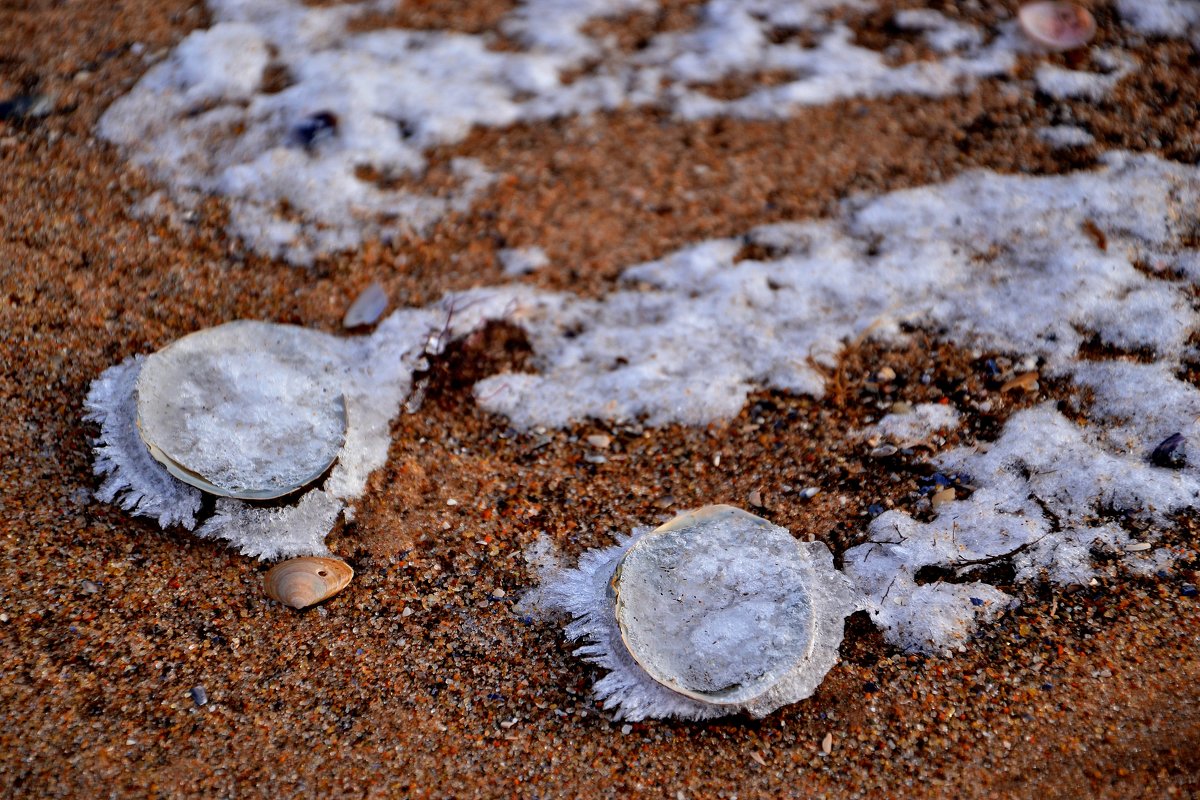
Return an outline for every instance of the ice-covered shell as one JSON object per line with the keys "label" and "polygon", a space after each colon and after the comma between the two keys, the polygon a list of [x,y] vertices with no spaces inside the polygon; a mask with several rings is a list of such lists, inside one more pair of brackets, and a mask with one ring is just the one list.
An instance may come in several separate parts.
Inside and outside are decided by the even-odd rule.
{"label": "ice-covered shell", "polygon": [[378,321],[388,306],[389,300],[386,290],[380,282],[376,281],[366,287],[349,306],[343,318],[343,326],[348,329],[364,326],[372,325]]}
{"label": "ice-covered shell", "polygon": [[1074,4],[1065,2],[1034,2],[1022,6],[1017,14],[1021,27],[1031,39],[1050,49],[1064,51],[1083,46],[1092,40],[1096,31],[1095,19],[1089,11]]}
{"label": "ice-covered shell", "polygon": [[354,574],[353,569],[346,563],[337,559],[322,557],[300,557],[281,562],[270,569],[265,575],[264,585],[267,596],[293,608],[301,609],[321,602],[339,593],[349,584]]}
{"label": "ice-covered shell", "polygon": [[610,593],[621,639],[634,661],[654,680],[673,691],[703,703],[762,713],[810,694],[836,660],[845,616],[855,609],[857,601],[844,576],[832,569],[832,558],[823,544],[799,542],[786,530],[741,509],[715,504],[684,514],[637,539],[619,561],[610,582]]}
{"label": "ice-covered shell", "polygon": [[136,384],[138,430],[151,455],[178,479],[214,495],[257,500],[270,499],[289,494],[317,480],[334,463],[343,445],[347,422],[342,386],[344,364],[326,335],[299,327],[251,321],[238,321],[193,333],[146,358]]}

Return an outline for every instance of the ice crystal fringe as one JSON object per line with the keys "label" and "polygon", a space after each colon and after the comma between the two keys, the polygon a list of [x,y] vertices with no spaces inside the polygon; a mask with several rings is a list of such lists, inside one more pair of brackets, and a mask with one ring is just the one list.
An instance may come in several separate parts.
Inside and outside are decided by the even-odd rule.
{"label": "ice crystal fringe", "polygon": [[136,428],[135,385],[144,357],[132,356],[106,370],[92,385],[85,401],[86,419],[98,423],[102,431],[95,441],[93,472],[106,478],[94,495],[103,502],[113,503],[136,515],[156,519],[161,527],[180,525],[189,530],[194,528],[202,497],[199,490],[177,480],[149,454]]}

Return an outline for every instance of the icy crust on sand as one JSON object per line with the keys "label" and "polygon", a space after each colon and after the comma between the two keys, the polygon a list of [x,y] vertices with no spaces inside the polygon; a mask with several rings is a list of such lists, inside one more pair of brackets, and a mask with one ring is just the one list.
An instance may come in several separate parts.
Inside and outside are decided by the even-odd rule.
{"label": "icy crust on sand", "polygon": [[178,525],[190,530],[194,528],[202,497],[200,491],[176,479],[149,454],[137,430],[135,388],[144,356],[132,356],[107,370],[92,383],[85,401],[85,419],[99,424],[100,433],[94,442],[93,472],[105,479],[94,495],[103,502],[115,504],[133,514],[157,519],[162,527]]}
{"label": "icy crust on sand", "polygon": [[[263,559],[326,554],[324,540],[341,516],[353,517],[353,501],[364,493],[369,474],[385,463],[390,442],[390,423],[411,391],[412,373],[425,365],[424,358],[445,344],[439,334],[448,316],[442,308],[396,311],[369,337],[341,338],[314,331],[308,333],[322,344],[314,349],[314,371],[334,371],[344,396],[347,423],[344,444],[323,483],[273,507],[229,498],[218,499],[214,513],[195,531],[200,537],[225,540],[245,554]],[[96,494],[104,502],[115,502],[135,514],[156,519],[163,528],[176,524],[193,529],[200,509],[201,492],[170,475],[149,453],[136,428],[134,387],[144,358],[138,355],[110,368],[94,381],[86,402],[88,418],[101,424],[96,449],[95,472],[108,476]]]}
{"label": "icy crust on sand", "polygon": [[[873,97],[904,93],[938,96],[969,90],[975,79],[1007,73],[1026,44],[1010,21],[986,44],[986,33],[933,12],[900,12],[897,23],[925,38],[939,58],[889,67],[883,54],[853,44],[853,32],[828,12],[872,5],[858,0],[712,0],[699,9],[695,28],[658,34],[636,53],[623,52],[614,41],[582,32],[588,21],[656,10],[648,0],[525,0],[499,26],[516,49],[494,49],[495,35],[383,28],[354,32],[355,19],[394,13],[393,0],[313,7],[296,0],[209,0],[213,27],[194,32],[102,116],[99,133],[168,185],[175,202],[187,207],[209,193],[229,198],[232,231],[258,252],[303,264],[319,255],[354,247],[365,237],[387,238],[408,231],[420,232],[451,210],[465,210],[491,177],[474,161],[454,162],[460,185],[441,197],[395,186],[397,179],[421,176],[429,149],[461,141],[475,125],[493,127],[648,104],[661,104],[688,118],[717,115],[763,118],[786,116],[797,107],[856,96]],[[730,101],[713,98],[700,87],[729,77],[787,73],[791,78]]]}
{"label": "icy crust on sand", "polygon": [[[1078,364],[1078,347],[1093,336],[1117,348],[1150,350],[1176,364],[1197,321],[1186,284],[1155,279],[1138,267],[1200,274],[1196,253],[1177,244],[1195,222],[1200,192],[1200,170],[1146,156],[1110,154],[1099,171],[1052,177],[1005,176],[981,170],[946,183],[848,203],[839,220],[762,226],[741,238],[708,241],[627,270],[623,277],[632,287],[594,301],[517,286],[474,290],[454,297],[463,318],[504,318],[527,330],[538,373],[505,373],[482,380],[474,391],[481,406],[506,416],[518,427],[559,426],[589,417],[703,424],[737,415],[750,391],[761,386],[819,396],[844,342],[866,334],[894,338],[904,323],[943,328],[955,342],[1041,358],[1050,374],[1065,374]],[[746,244],[773,254],[765,260],[739,258]],[[1089,231],[1091,225],[1105,233],[1105,250]]]}
{"label": "icy crust on sand", "polygon": [[869,429],[871,433],[900,447],[912,447],[927,441],[936,433],[957,428],[961,417],[960,413],[949,404],[926,403],[915,406],[905,413],[890,413]]}
{"label": "icy crust on sand", "polygon": [[1124,23],[1146,35],[1181,37],[1191,35],[1199,47],[1200,44],[1200,4],[1192,0],[1117,0],[1116,7]]}
{"label": "icy crust on sand", "polygon": [[[575,568],[559,568],[543,551],[541,581],[530,602],[539,611],[565,613],[572,619],[565,627],[567,638],[584,643],[575,653],[607,671],[592,687],[597,698],[618,719],[673,718],[703,720],[743,712],[760,718],[783,706],[810,696],[835,662],[844,631],[844,617],[856,609],[861,600],[833,566],[832,556],[823,543],[796,542],[807,563],[804,577],[813,604],[815,620],[813,644],[807,657],[793,670],[781,676],[772,689],[742,704],[716,705],[687,697],[654,680],[637,664],[622,640],[608,586],[621,557],[642,537],[654,529],[648,527],[635,529],[612,547],[583,552]],[[679,643],[685,649],[697,648],[697,657],[705,658],[704,648],[718,646],[701,641]],[[740,563],[737,551],[725,552],[731,566],[736,568]],[[767,589],[787,594],[788,587],[778,586]],[[553,548],[544,538],[540,546],[544,552]],[[680,661],[687,659],[687,653],[678,653]],[[754,659],[754,653],[745,653],[746,659]]]}
{"label": "icy crust on sand", "polygon": [[[940,650],[956,645],[1012,602],[1001,590],[969,578],[973,569],[1008,560],[1022,579],[1083,584],[1095,574],[1090,549],[1121,550],[1130,537],[1114,520],[1125,514],[1166,524],[1169,514],[1197,505],[1200,465],[1174,470],[1152,465],[1148,454],[1171,433],[1200,438],[1200,392],[1175,376],[1185,358],[1196,357],[1188,339],[1200,321],[1190,296],[1200,277],[1198,253],[1184,245],[1200,218],[1200,170],[1146,156],[1111,154],[1097,172],[1038,178],[973,172],[945,184],[849,203],[838,221],[761,227],[745,238],[706,242],[625,272],[644,291],[622,290],[597,301],[540,293],[524,287],[480,290],[459,297],[467,315],[503,317],[527,329],[539,373],[494,375],[476,385],[477,402],[523,426],[564,424],[589,417],[702,424],[736,415],[750,390],[760,386],[821,395],[826,370],[845,343],[867,334],[894,339],[903,323],[932,327],[956,343],[1035,358],[1043,375],[1065,377],[1093,394],[1082,426],[1049,405],[1015,414],[992,447],[943,454],[941,467],[976,488],[971,498],[943,505],[929,524],[892,511],[871,523],[870,542],[845,554],[846,569],[871,601],[871,612],[893,643],[910,650]],[[1093,338],[1114,348],[1153,353],[1153,364],[1085,360],[1079,347]],[[909,429],[903,417],[886,418],[882,429],[904,436],[954,422],[953,414],[929,411]],[[767,260],[737,259],[746,242],[774,254]],[[917,579],[922,567],[939,567],[944,578]]]}

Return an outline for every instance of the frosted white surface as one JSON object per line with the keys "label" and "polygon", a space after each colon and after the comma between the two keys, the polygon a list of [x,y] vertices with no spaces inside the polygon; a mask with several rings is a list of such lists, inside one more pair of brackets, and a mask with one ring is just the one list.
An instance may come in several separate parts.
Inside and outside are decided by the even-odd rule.
{"label": "frosted white surface", "polygon": [[[756,572],[759,585],[749,589],[744,604],[727,607],[723,614],[775,619],[779,624],[813,624],[809,653],[791,670],[771,677],[771,689],[744,702],[721,705],[692,698],[668,688],[641,669],[622,640],[608,587],[620,558],[653,529],[641,527],[612,547],[584,552],[573,569],[557,567],[544,539],[534,559],[546,565],[533,601],[541,611],[566,613],[572,618],[565,629],[569,638],[584,642],[576,653],[608,671],[593,687],[597,696],[617,719],[666,718],[707,719],[743,711],[759,718],[780,707],[810,696],[836,660],[846,616],[859,607],[860,600],[843,576],[833,568],[832,556],[822,543],[794,542],[799,558],[790,568],[766,576],[756,560],[763,552],[752,540],[730,547],[694,571],[693,578],[710,571],[716,579],[722,573],[736,581]],[[700,625],[684,638],[669,618],[663,620],[658,648],[675,649],[671,662],[683,666],[690,656],[698,663],[718,664],[731,661],[739,647],[732,639],[702,635],[708,628]],[[778,609],[754,609],[756,603],[768,604],[791,597],[796,590],[791,581],[801,581],[811,607],[811,617],[784,622]],[[739,648],[744,662],[767,668],[755,636]],[[744,619],[727,620],[730,631],[745,635]],[[691,587],[700,603],[709,599],[710,591],[693,583]],[[781,641],[796,632],[777,628],[776,633]],[[776,534],[790,538],[788,531],[769,525]],[[727,664],[727,676],[739,671],[736,664]],[[719,614],[708,622],[720,626]],[[712,592],[715,601],[720,591]]]}
{"label": "frosted white surface", "polygon": [[[303,264],[319,255],[356,246],[365,237],[422,231],[448,211],[465,209],[491,178],[479,164],[464,160],[455,163],[461,185],[447,196],[433,197],[416,190],[388,188],[361,170],[389,179],[421,175],[429,148],[461,141],[474,126],[495,126],[651,104],[666,106],[683,117],[722,115],[762,118],[786,116],[795,108],[855,96],[873,97],[904,93],[938,96],[967,91],[978,78],[1008,73],[1025,44],[1009,23],[987,44],[984,32],[932,12],[900,12],[898,24],[921,32],[940,58],[889,67],[880,53],[854,45],[851,29],[827,13],[838,8],[871,6],[859,0],[712,0],[700,9],[695,28],[659,34],[636,53],[623,53],[612,40],[589,38],[581,30],[590,20],[655,9],[647,0],[524,1],[500,25],[520,47],[515,51],[493,50],[489,36],[388,28],[351,33],[349,23],[367,13],[392,11],[391,0],[311,8],[298,0],[209,0],[212,28],[194,32],[102,116],[99,132],[167,184],[175,201],[187,207],[201,194],[216,193],[230,200],[231,230],[255,250]],[[697,87],[729,77],[759,72],[790,73],[792,80],[756,89],[735,100],[718,100]],[[267,65],[286,68],[292,82],[284,88],[262,86]],[[772,34],[781,31],[808,32],[816,46]]]}
{"label": "frosted white surface", "polygon": [[1091,57],[1105,71],[1097,72],[1070,69],[1051,64],[1042,64],[1036,70],[1035,79],[1038,89],[1056,99],[1080,98],[1095,101],[1101,100],[1125,77],[1136,69],[1137,63],[1126,54],[1109,50],[1095,50]]}
{"label": "frosted white surface", "polygon": [[1190,34],[1195,35],[1200,27],[1200,4],[1192,0],[1117,0],[1117,8],[1123,22],[1137,30],[1148,35],[1181,37]]}
{"label": "frosted white surface", "polygon": [[936,433],[949,431],[957,428],[961,414],[952,406],[947,404],[925,403],[914,406],[911,410],[904,413],[889,413],[873,426],[871,432],[875,435],[888,440],[900,447],[910,447],[925,442]]}
{"label": "frosted white surface", "polygon": [[213,538],[226,540],[243,554],[265,560],[273,560],[313,555],[329,555],[324,539],[334,526],[343,507],[341,502],[325,490],[317,489],[304,494],[294,506],[272,507],[257,506],[226,498],[217,500],[215,511],[195,532],[202,538]]}
{"label": "frosted white surface", "polygon": [[539,247],[529,247],[526,248],[502,249],[498,254],[504,274],[510,276],[517,277],[531,273],[548,265],[549,260],[544,251]]}
{"label": "frosted white surface", "polygon": [[1067,125],[1058,125],[1039,128],[1036,133],[1041,140],[1057,149],[1087,146],[1095,142],[1094,136],[1088,131],[1082,127]]}
{"label": "frosted white surface", "polygon": [[[535,355],[536,374],[503,374],[487,378],[475,387],[480,405],[510,418],[517,427],[557,426],[589,417],[703,424],[736,415],[750,390],[763,386],[820,396],[825,388],[821,367],[832,367],[845,341],[865,334],[894,337],[905,322],[946,329],[953,342],[1042,358],[1051,374],[1062,374],[1076,364],[1078,347],[1094,334],[1117,348],[1150,348],[1163,358],[1179,360],[1197,319],[1185,284],[1156,280],[1134,266],[1144,260],[1171,266],[1193,263],[1197,252],[1178,246],[1200,203],[1200,170],[1146,156],[1110,154],[1098,171],[1053,177],[1006,176],[977,170],[947,183],[851,202],[833,221],[771,225],[756,229],[745,238],[777,254],[769,260],[737,260],[744,238],[707,241],[625,271],[627,281],[650,289],[617,291],[598,301],[540,292],[524,286],[478,289],[455,298],[470,316],[505,318],[527,330]],[[1106,233],[1107,250],[1101,250],[1084,225],[1088,220]]]}

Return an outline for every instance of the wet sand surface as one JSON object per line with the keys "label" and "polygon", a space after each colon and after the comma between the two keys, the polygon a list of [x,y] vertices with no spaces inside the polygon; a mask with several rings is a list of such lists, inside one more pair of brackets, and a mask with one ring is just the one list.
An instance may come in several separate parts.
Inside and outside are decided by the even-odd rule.
{"label": "wet sand surface", "polygon": [[[964,97],[846,102],[799,111],[787,122],[680,122],[652,109],[481,132],[432,156],[429,183],[436,186],[452,156],[472,155],[503,177],[468,213],[444,219],[427,237],[377,244],[301,270],[247,254],[224,234],[220,201],[169,222],[129,214],[156,187],[93,135],[96,119],[146,68],[132,43],[159,52],[207,21],[202,7],[166,2],[28,4],[0,7],[0,99],[43,94],[53,102],[49,115],[0,120],[0,394],[7,423],[0,432],[0,791],[6,796],[223,796],[1188,797],[1200,793],[1200,601],[1183,587],[1197,582],[1196,519],[1184,518],[1161,541],[1189,554],[1168,577],[1139,580],[1118,573],[1115,557],[1094,585],[1065,590],[1007,586],[1023,603],[953,656],[906,656],[887,646],[862,613],[850,619],[841,659],[813,698],[758,720],[736,718],[712,723],[612,722],[588,696],[596,671],[574,658],[557,625],[525,616],[516,603],[535,577],[522,552],[542,532],[569,556],[701,503],[762,501],[757,513],[840,552],[865,540],[871,505],[928,514],[919,486],[940,446],[993,439],[1010,412],[1051,398],[1068,410],[1085,401],[1050,381],[1033,393],[1004,392],[982,365],[1017,354],[965,352],[925,330],[901,348],[865,343],[849,347],[823,401],[762,392],[730,423],[703,428],[579,425],[566,430],[518,434],[474,405],[472,382],[501,368],[529,369],[529,349],[519,332],[499,324],[456,344],[430,366],[423,407],[395,423],[389,463],[373,476],[356,518],[329,539],[358,572],[348,591],[318,608],[296,613],[264,599],[261,564],[92,500],[91,436],[80,407],[90,381],[108,365],[206,326],[245,317],[337,330],[346,305],[370,280],[382,280],[396,304],[424,304],[451,290],[506,281],[495,256],[502,247],[544,246],[552,263],[526,281],[594,296],[612,288],[621,269],[705,237],[735,235],[764,222],[830,214],[844,197],[943,180],[971,167],[1044,174],[1089,167],[1102,150],[1126,147],[1193,163],[1200,157],[1200,57],[1185,43],[1124,41],[1144,66],[1097,105],[1017,92],[995,80]],[[955,439],[880,460],[854,431],[894,401],[953,403],[967,419]],[[1052,152],[1032,131],[1063,120],[1085,121],[1098,143]],[[419,24],[439,25],[459,13],[456,4],[434,4]],[[1108,6],[1096,4],[1102,42],[1119,37]],[[882,35],[884,17],[856,20],[864,42]],[[461,10],[464,30],[491,24],[486,11]],[[885,365],[898,376],[884,386],[870,380]],[[585,440],[594,433],[612,437],[603,450]]]}

